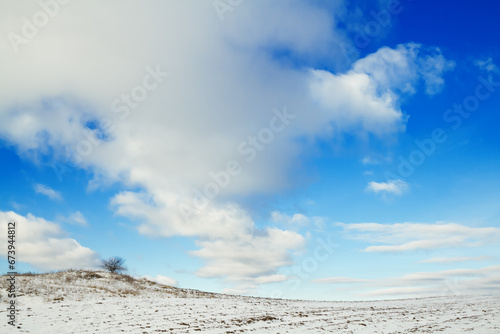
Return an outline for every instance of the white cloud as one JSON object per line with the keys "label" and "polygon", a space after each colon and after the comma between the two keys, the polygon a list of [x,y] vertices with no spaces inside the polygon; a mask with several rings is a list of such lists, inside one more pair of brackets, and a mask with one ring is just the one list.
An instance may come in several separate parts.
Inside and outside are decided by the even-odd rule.
{"label": "white cloud", "polygon": [[409,188],[408,184],[404,181],[399,179],[397,180],[390,180],[387,182],[377,182],[373,181],[369,182],[367,186],[367,190],[376,193],[385,193],[392,194],[400,196]]}
{"label": "white cloud", "polygon": [[200,237],[196,244],[201,248],[190,253],[205,260],[207,265],[198,270],[196,274],[202,277],[224,277],[230,282],[239,286],[243,284],[248,285],[262,284],[280,268],[292,264],[289,252],[302,249],[306,240],[298,233],[274,228],[258,229],[247,213],[238,206],[233,204],[218,206],[213,203],[193,203],[192,211],[188,212],[189,218],[182,214],[180,205],[185,205],[173,194],[162,193],[168,206],[159,203],[145,194],[140,195],[130,192],[124,192],[114,197],[112,202],[116,207],[117,214],[140,219],[142,223],[138,228],[141,233],[157,237],[179,235]]}
{"label": "white cloud", "polygon": [[366,156],[361,159],[360,162],[364,165],[379,165],[383,163],[388,163],[392,162],[392,158],[391,155],[381,156],[383,155],[369,155],[371,156]]}
{"label": "white cloud", "polygon": [[314,228],[318,230],[321,230],[325,228],[326,224],[325,218],[317,216],[309,217],[299,213],[294,214],[290,216],[284,213],[277,211],[273,211],[270,218],[272,222],[280,225],[289,229],[298,229],[306,227],[310,228]]}
{"label": "white cloud", "polygon": [[257,278],[255,281],[256,284],[261,284],[274,283],[286,281],[289,277],[279,274],[273,274],[275,275],[264,276]]}
{"label": "white cloud", "polygon": [[428,250],[441,248],[460,247],[476,247],[497,242],[500,238],[500,228],[494,227],[470,227],[463,225],[451,223],[438,223],[434,224],[412,223],[383,224],[373,223],[350,224],[338,223],[351,238],[365,241],[371,243],[383,243],[384,245],[369,246],[363,250],[366,252],[401,252],[417,250]]}
{"label": "white cloud", "polygon": [[[399,95],[414,92],[416,83],[428,73],[441,73],[437,68],[421,69],[422,60],[430,54],[414,44],[382,49],[356,62],[347,73],[335,74],[345,56],[337,49],[340,41],[348,43],[344,33],[335,27],[335,19],[308,1],[280,2],[258,1],[246,2],[221,22],[210,2],[163,1],[108,1],[104,4],[74,2],[63,8],[39,34],[14,53],[7,38],[0,40],[0,50],[2,54],[0,86],[10,87],[0,91],[0,137],[17,148],[20,155],[32,157],[53,153],[56,160],[65,164],[68,153],[73,159],[71,165],[91,171],[94,176],[91,187],[117,182],[142,192],[124,191],[113,197],[112,202],[117,214],[138,220],[138,231],[143,234],[167,237],[178,235],[197,238],[200,249],[192,253],[208,262],[197,274],[213,277],[217,275],[242,282],[246,276],[256,284],[276,275],[277,268],[291,264],[290,253],[303,247],[303,237],[298,233],[270,228],[258,229],[247,211],[232,201],[233,196],[276,192],[296,185],[290,177],[305,147],[296,138],[330,135],[332,129],[360,134],[390,135],[404,130],[406,119],[399,106]],[[249,141],[273,122],[273,107],[282,110],[284,105],[295,117],[262,149],[252,148]],[[39,8],[14,1],[3,1],[0,15],[5,31],[19,31],[22,17]],[[202,190],[235,159],[244,171],[231,178],[214,199],[202,200],[195,189]],[[150,66],[169,73],[145,99],[127,107],[124,96],[139,92]],[[306,63],[300,69],[289,66],[275,56],[283,51]],[[224,245],[245,249],[256,257],[246,265],[246,257],[236,252],[232,258],[226,258],[234,250]],[[314,69],[317,63],[329,63],[332,72]],[[123,45],[134,45],[125,53]],[[429,59],[440,58],[435,51]],[[248,160],[251,151],[258,156]],[[78,160],[72,152],[80,153]],[[283,246],[278,250],[273,243]]]}
{"label": "white cloud", "polygon": [[248,213],[235,204],[230,203],[221,205],[207,201],[199,203],[189,201],[183,202],[184,198],[179,198],[177,194],[158,190],[156,197],[145,193],[137,193],[128,191],[122,192],[115,196],[111,202],[116,209],[116,214],[139,220],[141,224],[137,227],[140,232],[147,235],[168,237],[177,235],[186,236],[196,236],[206,239],[230,239],[251,234],[254,229],[254,223]]}
{"label": "white cloud", "polygon": [[79,224],[83,225],[87,225],[87,223],[86,219],[83,214],[79,211],[76,211],[76,212],[70,215],[69,217],[69,221]]}
{"label": "white cloud", "polygon": [[277,269],[294,264],[289,254],[290,251],[301,249],[305,244],[305,239],[300,235],[294,232],[281,230],[276,228],[268,228],[262,231],[255,231],[254,235],[239,236],[238,238],[231,240],[223,239],[212,241],[198,241],[197,244],[203,248],[190,253],[207,261],[206,266],[197,271],[197,275],[204,277],[226,277],[228,281],[248,286],[285,280],[286,277],[276,274]]}
{"label": "white cloud", "polygon": [[72,224],[80,225],[84,226],[88,226],[88,223],[85,217],[80,211],[76,211],[68,216],[60,216],[58,217],[58,221],[65,222]]}
{"label": "white cloud", "polygon": [[500,71],[498,67],[493,61],[491,57],[490,57],[485,60],[483,60],[479,59],[474,61],[474,65],[475,65],[481,69],[486,71],[489,72],[496,72],[498,73]]}
{"label": "white cloud", "polygon": [[406,119],[399,106],[399,94],[414,94],[417,85],[420,80],[424,81],[427,93],[432,95],[441,88],[444,82],[441,76],[452,67],[451,62],[446,61],[438,49],[426,49],[417,44],[405,44],[393,49],[385,47],[355,62],[350,70],[344,74],[334,74],[321,70],[312,70],[311,93],[314,99],[328,110],[331,116],[330,122],[340,130],[360,130],[369,132],[379,135],[383,135],[404,130]]}
{"label": "white cloud", "polygon": [[318,104],[324,107],[327,112],[331,113],[330,121],[335,128],[341,131],[354,131],[352,130],[371,132],[379,135],[383,135],[398,132],[404,130],[404,118],[402,113],[396,105],[396,97],[392,91],[386,91],[380,94],[377,91],[378,87],[376,82],[366,73],[350,72],[346,74],[336,75],[326,71],[320,70],[313,70],[311,73],[312,77],[311,84],[311,94]]}
{"label": "white cloud", "polygon": [[455,66],[455,62],[446,60],[442,54],[437,48],[432,51],[434,51],[434,55],[430,56],[429,55],[418,59],[418,66],[420,74],[422,77],[425,84],[425,90],[428,95],[434,95],[438,93],[443,89],[444,85],[444,80],[442,77],[442,73],[452,70]]}
{"label": "white cloud", "polygon": [[[389,294],[412,294],[421,293],[417,287],[421,287],[427,290],[426,294],[442,295],[447,294],[471,295],[480,294],[498,294],[500,286],[500,266],[496,265],[475,269],[456,269],[433,272],[417,272],[400,277],[385,279],[375,283],[381,286],[389,286],[392,288],[375,290],[365,294],[368,296],[377,296]],[[416,289],[414,293],[410,293],[409,289]]]}
{"label": "white cloud", "polygon": [[287,224],[308,225],[310,221],[309,218],[302,214],[295,214],[292,216],[287,215],[282,213],[278,211],[274,211],[271,213],[271,217],[272,221]]}
{"label": "white cloud", "polygon": [[45,185],[39,184],[35,184],[34,187],[35,192],[46,196],[53,200],[62,200],[62,196],[61,196],[60,192],[56,191],[49,187]]}
{"label": "white cloud", "polygon": [[361,297],[397,297],[401,298],[406,297],[415,297],[447,295],[498,295],[500,290],[500,266],[494,265],[475,269],[456,269],[432,272],[417,272],[399,277],[392,277],[368,280],[345,277],[338,277],[318,279],[312,282],[327,284],[335,284],[356,283],[360,284],[365,288],[372,291],[361,294]]}
{"label": "white cloud", "polygon": [[294,214],[291,216],[278,211],[272,211],[271,214],[271,220],[276,223],[291,226],[308,226],[312,225],[318,228],[324,227],[325,223],[324,218],[315,216],[313,217],[308,217],[302,214],[298,213]]}
{"label": "white cloud", "polygon": [[240,285],[236,287],[227,288],[223,289],[222,293],[226,294],[239,295],[247,295],[252,293],[255,289],[255,285],[250,284],[248,285]]}
{"label": "white cloud", "polygon": [[316,279],[312,281],[316,283],[333,284],[343,284],[362,283],[368,282],[371,280],[365,279],[360,279],[348,277],[332,277],[328,278]]}
{"label": "white cloud", "polygon": [[[99,265],[99,261],[98,254],[86,247],[84,247],[74,239],[67,237],[65,232],[56,224],[30,214],[25,217],[11,211],[7,212],[0,211],[0,225],[7,227],[7,222],[16,222],[17,228],[17,235],[16,246],[19,250],[17,260],[21,262],[25,262],[38,269],[44,271],[68,269],[82,269],[87,268],[96,269]],[[0,240],[0,246],[3,250],[7,248],[7,244],[6,233]]]}
{"label": "white cloud", "polygon": [[145,278],[151,281],[156,282],[160,284],[176,287],[178,286],[178,282],[177,280],[166,276],[160,275],[153,277],[146,275],[144,275],[139,277],[144,278]]}
{"label": "white cloud", "polygon": [[230,294],[249,295],[255,292],[258,284],[267,284],[274,283],[283,282],[291,278],[285,275],[276,274],[272,274],[274,275],[263,276],[255,278],[248,277],[244,279],[241,279],[239,285],[228,288],[223,289],[222,293]]}
{"label": "white cloud", "polygon": [[11,201],[10,203],[14,209],[18,211],[22,209],[25,206],[14,201]]}
{"label": "white cloud", "polygon": [[361,159],[361,163],[364,165],[374,165],[379,164],[379,161],[373,157],[367,156]]}
{"label": "white cloud", "polygon": [[424,250],[440,248],[453,247],[457,247],[461,245],[465,245],[466,238],[459,236],[454,236],[452,237],[448,237],[437,240],[436,239],[430,240],[420,240],[412,241],[399,245],[394,245],[372,246],[367,247],[364,251],[367,252],[400,252],[416,250]]}
{"label": "white cloud", "polygon": [[435,257],[427,259],[421,260],[420,259],[419,263],[446,263],[465,262],[469,262],[484,261],[489,259],[489,257],[485,256],[472,257],[468,256],[470,257]]}
{"label": "white cloud", "polygon": [[[132,2],[110,2],[103,6],[72,4],[51,21],[46,34],[39,34],[24,50],[36,56],[27,59],[16,57],[11,51],[7,41],[2,41],[5,58],[2,80],[8,81],[11,92],[0,93],[0,136],[13,143],[20,152],[47,152],[54,149],[64,162],[68,147],[90,151],[77,166],[94,169],[98,183],[110,180],[143,185],[148,189],[183,185],[202,187],[210,181],[209,172],[223,169],[228,161],[236,158],[245,163],[235,152],[239,144],[268,125],[272,108],[286,106],[297,118],[267,146],[251,164],[223,190],[224,194],[244,194],[279,190],[290,185],[287,172],[293,167],[302,148],[293,140],[298,136],[321,136],[333,126],[347,132],[354,128],[382,135],[404,130],[405,118],[397,105],[397,87],[418,77],[416,62],[419,46],[401,46],[394,50],[385,48],[355,63],[352,71],[338,75],[324,71],[288,68],[273,59],[270,44],[277,42],[293,54],[315,54],[324,48],[329,56],[344,57],[336,54],[338,36],[324,12],[305,2],[298,1],[283,7],[265,2],[252,2],[233,12],[227,22],[221,23],[210,4],[144,2],[139,5]],[[111,104],[123,94],[130,94],[132,88],[142,83],[146,67],[157,65],[171,75],[123,119],[124,112],[113,113]],[[88,136],[102,135],[104,119],[109,119],[114,129],[106,140],[85,150]],[[128,22],[140,20],[136,12],[143,12],[148,23],[131,27]],[[273,19],[264,26],[253,18],[273,14]],[[121,44],[134,43],[134,51],[123,54]],[[17,28],[14,16],[8,16],[6,27]],[[93,120],[101,129],[89,129],[87,124]],[[11,12],[24,11],[13,1]],[[114,34],[111,26],[120,27],[121,34]],[[97,47],[101,52],[82,53]],[[118,5],[122,15],[113,15]],[[182,37],[176,33],[177,29],[185,32]],[[96,10],[103,15],[94,18]],[[41,60],[48,66],[38,66]],[[91,25],[87,17],[94,17]],[[296,20],[286,21],[292,15]],[[243,43],[245,48],[234,47]]]}

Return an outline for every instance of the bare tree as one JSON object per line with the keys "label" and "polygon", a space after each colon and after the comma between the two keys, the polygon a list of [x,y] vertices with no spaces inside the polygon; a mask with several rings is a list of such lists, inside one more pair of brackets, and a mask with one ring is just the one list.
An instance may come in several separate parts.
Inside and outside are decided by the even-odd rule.
{"label": "bare tree", "polygon": [[124,271],[127,271],[127,267],[125,265],[125,261],[123,258],[119,257],[110,257],[110,258],[106,260],[102,260],[101,264],[101,268],[105,269],[111,273],[120,273]]}

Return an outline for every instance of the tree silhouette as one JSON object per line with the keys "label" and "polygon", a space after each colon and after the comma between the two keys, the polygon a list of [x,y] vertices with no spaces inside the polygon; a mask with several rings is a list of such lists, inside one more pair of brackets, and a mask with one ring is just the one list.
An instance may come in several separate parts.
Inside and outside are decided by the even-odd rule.
{"label": "tree silhouette", "polygon": [[101,268],[105,269],[111,273],[120,273],[124,271],[127,271],[127,267],[125,265],[125,261],[123,258],[119,257],[110,257],[110,258],[106,260],[102,260],[101,264]]}

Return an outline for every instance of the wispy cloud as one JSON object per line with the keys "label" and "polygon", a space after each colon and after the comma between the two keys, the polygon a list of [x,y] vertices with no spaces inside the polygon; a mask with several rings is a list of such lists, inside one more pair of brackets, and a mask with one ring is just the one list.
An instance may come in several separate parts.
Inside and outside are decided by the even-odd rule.
{"label": "wispy cloud", "polygon": [[85,217],[80,211],[76,211],[68,216],[60,216],[58,217],[58,221],[65,222],[71,224],[86,226],[88,226],[88,223]]}
{"label": "wispy cloud", "polygon": [[46,196],[53,200],[56,200],[61,201],[62,199],[60,192],[56,191],[49,187],[45,185],[39,184],[35,184],[34,187],[35,192]]}
{"label": "wispy cloud", "polygon": [[379,161],[373,157],[367,156],[360,160],[363,165],[374,165],[379,164]]}
{"label": "wispy cloud", "polygon": [[493,61],[491,57],[490,57],[486,59],[479,59],[475,61],[474,60],[474,64],[482,70],[489,72],[500,72],[499,68],[498,67]]}
{"label": "wispy cloud", "polygon": [[484,261],[490,259],[490,257],[486,256],[479,256],[477,257],[435,257],[427,259],[421,260],[420,259],[419,263],[446,263],[465,262],[469,262]]}
{"label": "wispy cloud", "polygon": [[295,214],[292,216],[287,215],[278,211],[274,211],[271,213],[271,217],[272,221],[280,223],[288,224],[307,225],[310,223],[310,219],[304,215],[302,214]]}
{"label": "wispy cloud", "polygon": [[316,279],[312,281],[316,283],[333,284],[343,284],[362,283],[369,282],[372,280],[366,279],[362,279],[347,277],[332,277],[328,278]]}
{"label": "wispy cloud", "polygon": [[11,201],[10,203],[15,210],[20,210],[25,206],[22,204],[18,203],[14,201]]}
{"label": "wispy cloud", "polygon": [[342,227],[347,234],[347,237],[381,245],[369,246],[362,251],[369,252],[400,252],[416,250],[427,250],[440,248],[457,247],[465,247],[481,246],[485,244],[498,242],[500,238],[500,228],[494,227],[470,227],[463,225],[451,223],[438,223],[434,224],[412,223],[383,224],[373,223],[347,224],[343,223],[336,224]]}
{"label": "wispy cloud", "polygon": [[323,228],[325,225],[325,219],[321,217],[313,216],[315,217],[308,217],[302,214],[298,213],[294,214],[291,216],[281,212],[277,211],[273,211],[271,214],[271,220],[276,223],[291,226],[313,226],[317,228]]}
{"label": "wispy cloud", "polygon": [[[455,294],[499,294],[500,290],[500,266],[496,265],[475,269],[456,269],[432,272],[418,272],[400,277],[391,278],[378,281],[378,282],[372,285],[385,286],[390,286],[391,288],[378,289],[365,294],[367,296],[377,296],[386,295],[391,292],[394,294],[418,294],[420,288],[425,289],[427,294],[446,294],[452,292]],[[418,289],[413,293],[409,293],[412,289]],[[449,291],[451,287],[453,291]],[[390,291],[392,288],[396,290]]]}
{"label": "wispy cloud", "polygon": [[370,246],[363,250],[366,252],[400,252],[416,250],[424,250],[440,248],[449,247],[457,247],[463,245],[466,241],[466,237],[448,237],[448,238],[428,240],[420,240],[408,242],[400,245]]}
{"label": "wispy cloud", "polygon": [[475,269],[458,269],[430,272],[418,272],[398,277],[393,277],[377,279],[362,279],[346,277],[337,277],[325,278],[313,280],[314,283],[329,284],[335,285],[352,284],[362,285],[362,288],[372,290],[359,295],[363,297],[390,297],[419,296],[431,296],[453,294],[469,295],[486,294],[500,294],[500,264],[486,267]]}
{"label": "wispy cloud", "polygon": [[373,181],[369,182],[366,189],[369,191],[376,193],[381,193],[392,194],[400,196],[408,190],[409,186],[405,181],[399,180],[390,180],[387,182],[377,182]]}

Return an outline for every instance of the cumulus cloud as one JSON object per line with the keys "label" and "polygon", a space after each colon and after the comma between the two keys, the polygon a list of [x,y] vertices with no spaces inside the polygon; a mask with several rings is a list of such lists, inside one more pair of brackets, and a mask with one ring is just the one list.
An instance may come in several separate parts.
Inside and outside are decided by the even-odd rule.
{"label": "cumulus cloud", "polygon": [[[229,194],[276,190],[288,186],[287,172],[293,165],[301,148],[292,139],[306,135],[323,135],[332,125],[348,132],[353,127],[380,134],[404,130],[405,119],[397,103],[397,92],[410,90],[405,85],[417,79],[418,46],[401,46],[394,50],[385,48],[355,63],[349,72],[341,74],[311,69],[286,67],[272,58],[274,50],[265,47],[278,41],[293,54],[314,54],[320,49],[335,57],[333,41],[339,38],[324,12],[302,1],[287,5],[285,14],[274,4],[251,2],[230,15],[235,19],[221,24],[210,4],[192,4],[181,2],[162,3],[151,1],[142,3],[120,2],[121,15],[106,15],[114,12],[115,1],[96,8],[73,4],[67,7],[46,28],[50,33],[40,35],[26,46],[26,51],[37,56],[27,59],[15,56],[6,44],[2,44],[9,64],[3,77],[16,94],[2,93],[0,136],[13,143],[21,152],[55,150],[63,159],[69,155],[79,167],[95,168],[96,180],[114,180],[151,187],[154,182],[170,188],[177,183],[201,187],[210,180],[209,173],[224,168],[226,163],[236,157],[245,162],[235,151],[248,136],[256,134],[269,123],[272,109],[287,106],[297,119],[274,138],[251,164],[221,192]],[[149,66],[170,74],[145,100],[128,107],[121,99],[142,83]],[[267,28],[252,19],[262,15],[273,15]],[[120,47],[124,42],[136,45],[133,51],[124,53]],[[148,24],[132,27],[127,23],[147,18]],[[90,50],[96,46],[103,52],[87,54],[79,50]],[[6,24],[14,29],[17,23],[10,15]],[[182,37],[170,28],[171,24],[186,33]],[[292,21],[285,20],[286,14],[299,17]],[[300,34],[297,40],[297,26],[305,27]],[[12,10],[24,11],[13,2]],[[235,47],[235,43],[244,43],[245,49]],[[34,59],[44,61],[47,66],[41,66]],[[118,34],[111,27],[122,27]],[[252,39],[248,31],[257,32]],[[95,17],[96,10],[104,15]],[[193,20],[183,20],[184,14]],[[87,17],[93,17],[92,27]],[[153,35],[156,43],[149,43]]]}
{"label": "cumulus cloud", "polygon": [[392,194],[400,196],[408,189],[408,185],[405,181],[399,180],[390,180],[387,182],[377,182],[373,181],[369,182],[367,186],[367,190],[376,193],[383,193]]}
{"label": "cumulus cloud", "polygon": [[207,264],[195,273],[201,277],[224,277],[230,282],[238,285],[237,289],[241,289],[241,284],[255,288],[255,284],[262,284],[267,282],[279,268],[292,264],[290,252],[302,249],[305,243],[304,239],[299,233],[273,228],[259,229],[245,210],[234,204],[228,204],[221,206],[208,202],[187,208],[193,211],[182,212],[182,204],[174,194],[162,194],[167,200],[163,202],[157,201],[145,194],[138,195],[132,192],[123,192],[113,198],[112,204],[116,206],[117,214],[139,219],[142,223],[138,227],[139,232],[155,237],[162,236],[167,237],[175,235],[194,236],[202,238],[195,243],[201,248],[190,253],[205,260]]}
{"label": "cumulus cloud", "polygon": [[[335,27],[335,18],[308,1],[280,2],[256,1],[246,2],[221,21],[210,2],[163,1],[109,1],[104,4],[73,2],[61,10],[40,33],[14,53],[7,38],[0,41],[2,85],[10,88],[0,90],[0,137],[26,156],[46,155],[54,159],[57,176],[64,178],[75,168],[87,169],[95,176],[89,185],[92,189],[114,182],[138,191],[126,190],[115,195],[111,201],[116,214],[137,220],[139,233],[164,237],[179,235],[197,238],[199,249],[191,253],[207,261],[197,274],[207,277],[221,276],[232,281],[250,279],[250,285],[269,281],[280,267],[291,264],[290,254],[303,246],[303,238],[299,233],[272,228],[258,229],[246,209],[233,200],[234,196],[276,192],[296,185],[290,177],[305,147],[297,138],[331,136],[332,129],[361,134],[390,135],[404,130],[406,118],[400,107],[400,96],[414,92],[421,81],[428,87],[436,84],[445,67],[438,67],[443,58],[438,50],[428,50],[414,44],[382,49],[354,63],[351,69],[340,73],[342,55],[338,49],[338,41],[348,42],[343,32]],[[20,17],[27,16],[40,8],[6,0],[0,13],[4,29],[20,32]],[[234,249],[247,249],[256,259],[248,265],[241,262],[248,259]],[[286,54],[303,65],[298,67],[280,58],[279,54]],[[235,161],[242,172],[229,175],[228,166]],[[209,187],[217,189],[217,196],[206,196]],[[329,63],[328,70],[314,68],[319,63]],[[273,260],[267,266],[264,258]]]}
{"label": "cumulus cloud", "polygon": [[426,49],[416,44],[405,44],[393,49],[385,47],[354,63],[351,70],[343,74],[335,74],[321,70],[312,70],[311,95],[321,105],[327,108],[333,117],[329,120],[341,129],[359,129],[380,135],[404,130],[406,118],[400,108],[399,94],[410,94],[414,93],[419,82],[423,80],[428,94],[433,94],[441,88],[444,83],[441,75],[452,68],[452,63],[446,60],[438,49]]}
{"label": "cumulus cloud", "polygon": [[404,118],[402,113],[396,104],[396,96],[390,91],[386,91],[381,94],[377,92],[377,83],[368,74],[364,73],[350,72],[347,74],[336,75],[326,71],[320,70],[313,70],[311,73],[312,77],[311,84],[311,94],[318,104],[322,106],[327,110],[332,113],[331,122],[339,129],[345,131],[350,131],[359,129],[380,135],[397,132],[404,130]]}
{"label": "cumulus cloud", "polygon": [[34,187],[35,192],[46,196],[53,200],[58,200],[58,201],[62,200],[62,196],[61,196],[60,192],[56,191],[49,187],[45,185],[39,184],[35,184]]}
{"label": "cumulus cloud", "polygon": [[[11,211],[7,212],[0,211],[0,222],[2,226],[7,226],[7,222],[16,222],[17,230],[17,239],[16,243],[20,251],[18,257],[18,261],[27,263],[37,269],[44,271],[70,269],[96,269],[99,265],[99,261],[98,254],[92,250],[79,244],[75,239],[68,237],[64,231],[56,224],[30,214],[25,217]],[[3,249],[7,249],[7,240],[5,236],[0,239],[0,245]]]}
{"label": "cumulus cloud", "polygon": [[354,239],[361,240],[371,243],[385,244],[383,245],[369,246],[364,249],[365,252],[401,252],[419,250],[426,250],[442,248],[459,247],[476,247],[497,242],[500,237],[500,228],[494,227],[473,227],[452,223],[438,223],[434,224],[412,223],[383,224],[373,223],[349,224],[339,223],[337,225],[342,227],[349,237]]}
{"label": "cumulus cloud", "polygon": [[213,277],[226,276],[229,280],[236,281],[248,280],[258,282],[269,281],[269,276],[276,277],[274,274],[278,268],[287,266],[293,264],[291,257],[289,255],[289,250],[299,249],[304,246],[305,242],[304,238],[300,235],[294,232],[281,230],[276,228],[267,228],[262,231],[256,230],[254,235],[243,235],[233,240],[224,239],[212,241],[199,241],[197,242],[202,248],[191,253],[207,261],[207,265],[198,271],[198,275],[204,277]]}

